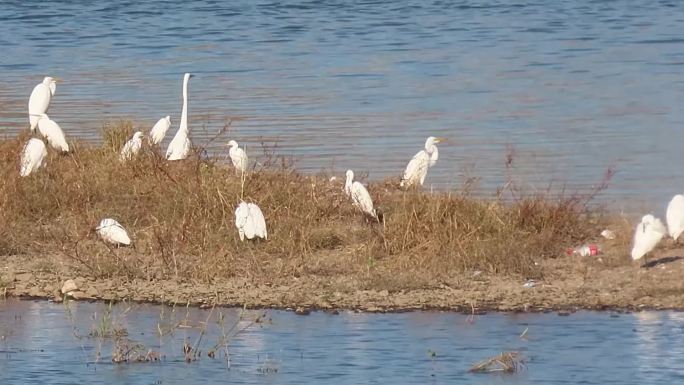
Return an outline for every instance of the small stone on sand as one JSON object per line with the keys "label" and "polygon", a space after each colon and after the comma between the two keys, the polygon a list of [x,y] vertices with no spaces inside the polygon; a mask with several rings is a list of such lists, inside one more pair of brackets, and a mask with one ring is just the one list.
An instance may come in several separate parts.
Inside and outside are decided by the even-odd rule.
{"label": "small stone on sand", "polygon": [[61,289],[62,294],[66,294],[70,292],[74,291],[78,289],[78,287],[74,281],[75,280],[68,279],[70,280],[65,281]]}

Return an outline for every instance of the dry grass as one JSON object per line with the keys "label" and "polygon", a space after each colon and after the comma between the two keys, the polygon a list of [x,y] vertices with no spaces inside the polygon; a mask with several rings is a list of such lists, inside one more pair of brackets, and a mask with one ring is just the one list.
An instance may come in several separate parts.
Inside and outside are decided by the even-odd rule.
{"label": "dry grass", "polygon": [[469,370],[469,372],[480,373],[513,373],[521,371],[525,368],[525,358],[518,352],[512,351],[514,352],[504,352],[498,355],[474,364]]}
{"label": "dry grass", "polygon": [[[587,205],[590,198],[577,195],[556,196],[523,194],[506,185],[513,198],[503,199],[501,191],[491,200],[474,199],[466,191],[435,193],[399,190],[394,182],[371,184],[369,189],[385,220],[384,225],[367,223],[342,192],[342,181],[329,182],[327,175],[302,175],[266,149],[262,156],[250,152],[251,159],[260,158],[243,182],[225,162],[225,154],[211,158],[199,148],[191,158],[180,162],[166,162],[161,149],[144,146],[138,158],[124,164],[118,161],[118,151],[134,129],[129,122],[121,122],[105,127],[101,147],[75,142],[69,155],[49,153],[47,167],[25,179],[18,176],[19,156],[28,135],[0,142],[0,225],[0,255],[35,254],[60,256],[84,274],[96,277],[191,278],[209,281],[239,275],[267,281],[310,274],[390,277],[421,276],[427,282],[476,268],[494,274],[540,276],[534,260],[563,256],[565,248],[595,237],[603,226],[601,215],[590,214]],[[269,234],[268,242],[240,242],[234,224],[234,209],[241,199],[259,204],[266,218]],[[92,230],[103,217],[113,217],[127,229],[133,240],[133,248],[111,249],[98,240]]]}

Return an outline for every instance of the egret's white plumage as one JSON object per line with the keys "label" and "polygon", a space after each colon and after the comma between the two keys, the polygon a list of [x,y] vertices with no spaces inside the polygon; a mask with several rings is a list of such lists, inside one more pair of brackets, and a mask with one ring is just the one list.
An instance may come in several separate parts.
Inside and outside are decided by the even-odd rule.
{"label": "egret's white plumage", "polygon": [[654,249],[658,243],[667,233],[667,231],[661,220],[649,214],[644,216],[641,221],[637,226],[635,231],[631,256],[633,260],[638,260]]}
{"label": "egret's white plumage", "polygon": [[20,176],[25,177],[37,170],[43,165],[45,157],[47,156],[47,150],[43,141],[36,138],[31,138],[24,147],[20,162]]}
{"label": "egret's white plumage", "polygon": [[672,199],[668,205],[666,213],[666,219],[669,235],[676,241],[681,234],[684,230],[684,195],[680,194],[676,194]]}
{"label": "egret's white plumage", "polygon": [[39,131],[47,140],[51,147],[59,151],[65,152],[69,152],[69,147],[66,141],[65,135],[63,131],[59,125],[54,121],[49,118],[47,114],[41,114],[38,123],[38,127]]}
{"label": "egret's white plumage", "polygon": [[100,223],[96,230],[101,239],[106,242],[111,244],[118,245],[130,245],[131,241],[126,231],[122,225],[117,221],[111,218],[104,218]]}
{"label": "egret's white plumage", "polygon": [[189,80],[192,75],[189,73],[185,73],[183,80],[183,87],[182,91],[183,95],[183,102],[181,118],[179,128],[169,145],[166,154],[166,158],[169,160],[181,160],[187,158],[191,149],[191,142],[189,138],[188,118],[187,114],[188,104],[188,84]]}
{"label": "egret's white plumage", "polygon": [[140,150],[142,146],[142,138],[143,134],[140,130],[134,133],[132,138],[126,142],[121,151],[120,155],[120,159],[122,162],[128,160],[137,155]]}
{"label": "egret's white plumage", "polygon": [[353,171],[351,170],[347,170],[346,175],[346,179],[344,189],[345,194],[350,197],[351,197],[351,189],[353,181],[354,175]]}
{"label": "egret's white plumage", "polygon": [[28,109],[30,126],[30,130],[33,132],[38,124],[41,115],[48,111],[51,99],[56,90],[56,80],[51,77],[45,77],[42,82],[35,86],[30,96],[28,104]]}
{"label": "egret's white plumage", "polygon": [[418,152],[414,156],[409,162],[404,172],[401,182],[401,186],[409,187],[418,184],[423,185],[429,168],[435,165],[439,155],[438,149],[435,144],[439,143],[442,139],[431,136],[427,138],[425,145],[425,149]]}
{"label": "egret's white plumage", "polygon": [[238,144],[235,140],[230,140],[227,145],[230,146],[229,155],[231,159],[232,163],[236,170],[242,172],[242,173],[246,172],[248,165],[248,158],[246,153],[244,149],[240,148]]}
{"label": "egret's white plumage", "polygon": [[149,137],[149,142],[152,144],[160,144],[163,140],[171,124],[170,117],[169,115],[158,120],[153,127],[150,132]]}
{"label": "egret's white plumage", "polygon": [[345,192],[352,198],[353,204],[365,214],[370,216],[378,220],[378,217],[375,209],[374,209],[372,200],[368,191],[359,181],[353,181],[354,175],[353,170],[347,170],[346,173]]}
{"label": "egret's white plumage", "polygon": [[238,229],[240,240],[244,241],[245,236],[248,239],[252,239],[256,237],[267,239],[267,232],[265,219],[261,210],[255,203],[246,203],[242,200],[235,211],[235,224]]}

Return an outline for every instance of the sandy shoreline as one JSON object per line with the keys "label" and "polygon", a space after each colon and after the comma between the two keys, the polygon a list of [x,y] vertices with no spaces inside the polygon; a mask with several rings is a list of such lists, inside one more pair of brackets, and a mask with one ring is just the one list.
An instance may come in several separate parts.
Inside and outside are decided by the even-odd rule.
{"label": "sandy shoreline", "polygon": [[[534,282],[533,287],[526,287],[524,280],[508,277],[491,276],[476,271],[453,277],[431,286],[387,289],[375,288],[356,289],[365,285],[358,277],[338,276],[321,276],[285,277],[273,282],[264,282],[257,279],[233,278],[211,283],[170,279],[149,280],[117,278],[95,279],[91,277],[70,273],[69,266],[56,260],[38,257],[14,256],[2,260],[0,277],[6,297],[62,299],[60,290],[66,279],[73,279],[79,288],[70,297],[79,300],[128,301],[162,303],[196,306],[244,306],[250,308],[268,308],[310,310],[338,310],[347,309],[371,312],[395,312],[417,310],[444,310],[475,314],[487,311],[514,311],[533,312],[558,310],[569,311],[582,309],[601,310],[620,310],[663,309],[684,310],[684,260],[676,260],[647,268],[635,265],[607,266],[600,258],[592,257],[583,258],[571,257],[543,261],[544,278]],[[660,253],[659,259],[684,254],[680,248]]]}

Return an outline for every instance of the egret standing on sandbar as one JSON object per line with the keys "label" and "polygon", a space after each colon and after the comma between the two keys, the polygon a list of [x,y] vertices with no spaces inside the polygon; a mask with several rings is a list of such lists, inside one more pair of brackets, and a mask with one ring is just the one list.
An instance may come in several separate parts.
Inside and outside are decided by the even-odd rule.
{"label": "egret standing on sandbar", "polygon": [[136,155],[140,150],[142,146],[142,138],[143,134],[140,130],[134,133],[132,138],[126,142],[121,151],[120,156],[120,160],[123,162],[130,159]]}
{"label": "egret standing on sandbar", "polygon": [[126,231],[122,225],[117,221],[111,218],[105,218],[100,222],[99,226],[95,229],[98,234],[102,240],[108,243],[116,245],[130,245],[131,241]]}
{"label": "egret standing on sandbar", "polygon": [[676,242],[678,238],[684,230],[684,195],[680,194],[676,194],[672,199],[668,205],[666,213],[666,220],[669,234],[674,240]]}
{"label": "egret standing on sandbar", "polygon": [[256,204],[252,203],[246,203],[242,200],[235,211],[235,224],[239,232],[240,241],[244,241],[244,238],[251,239],[257,237],[267,239],[267,231],[264,217],[262,212]]}
{"label": "egret standing on sandbar", "polygon": [[347,170],[346,172],[345,193],[352,198],[353,204],[365,214],[373,218],[379,222],[379,220],[375,209],[374,209],[372,200],[368,191],[359,181],[353,181],[354,177],[354,174],[352,170]]}
{"label": "egret standing on sandbar", "polygon": [[158,120],[155,124],[151,130],[148,138],[150,143],[154,145],[159,144],[162,142],[171,124],[170,117],[169,115]]}
{"label": "egret standing on sandbar", "polygon": [[241,149],[238,144],[235,140],[230,140],[227,145],[230,146],[229,155],[231,159],[232,163],[236,170],[243,173],[246,172],[248,165],[248,158],[245,150]]}
{"label": "egret standing on sandbar", "polygon": [[56,85],[57,79],[50,77],[45,77],[42,82],[35,86],[30,96],[28,104],[28,108],[30,127],[31,133],[35,130],[41,115],[47,112],[49,108],[51,97],[54,96],[56,89]]}
{"label": "egret standing on sandbar", "polygon": [[31,138],[24,147],[21,158],[20,165],[20,176],[25,177],[37,170],[42,166],[47,153],[46,147],[44,143],[41,139]]}
{"label": "egret standing on sandbar", "polygon": [[631,251],[631,256],[633,260],[639,260],[654,249],[658,243],[667,233],[667,231],[660,219],[656,218],[652,215],[649,214],[644,216],[636,228],[633,241],[633,247]]}
{"label": "egret standing on sandbar", "polygon": [[40,117],[38,121],[38,129],[41,134],[46,138],[51,147],[59,151],[65,152],[69,152],[69,147],[66,141],[65,135],[63,131],[59,125],[54,121],[49,118],[48,115],[43,113]]}
{"label": "egret standing on sandbar", "polygon": [[189,80],[192,75],[189,73],[184,73],[182,93],[183,97],[183,102],[181,118],[179,128],[176,134],[169,145],[166,154],[166,158],[169,160],[182,160],[188,157],[191,149],[191,142],[189,138],[188,118],[187,114],[188,104],[188,84]]}
{"label": "egret standing on sandbar", "polygon": [[428,168],[434,166],[439,156],[438,149],[435,144],[439,143],[444,139],[433,137],[432,136],[427,138],[425,145],[425,149],[417,153],[409,162],[404,172],[400,185],[403,187],[408,187],[413,186],[418,182],[422,187],[427,174]]}

